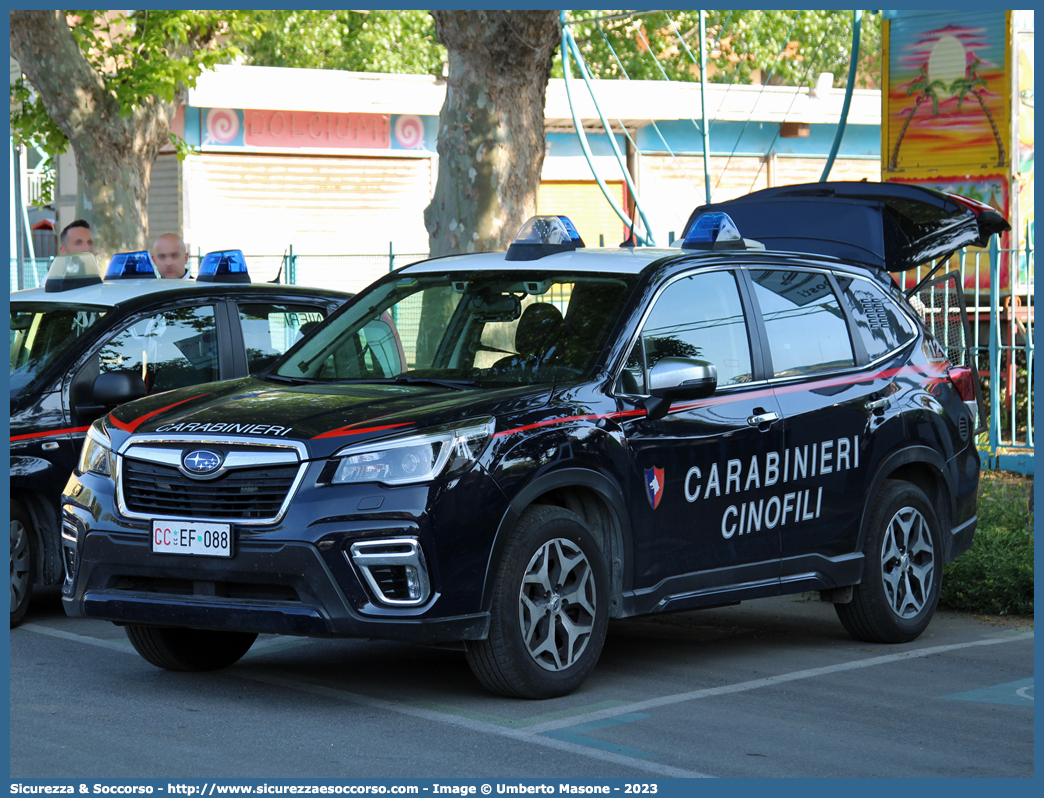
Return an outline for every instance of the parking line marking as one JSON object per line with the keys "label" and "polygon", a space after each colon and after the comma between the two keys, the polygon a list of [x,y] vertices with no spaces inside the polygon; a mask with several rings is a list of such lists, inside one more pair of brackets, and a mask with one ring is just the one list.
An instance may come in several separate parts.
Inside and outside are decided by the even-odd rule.
{"label": "parking line marking", "polygon": [[597,710],[625,705],[627,702],[620,700],[610,700],[559,711],[521,718],[508,718],[496,715],[466,710],[453,706],[436,702],[426,701],[410,702],[413,706],[446,714],[469,718],[500,726],[511,728],[524,728],[554,720],[586,715]]}
{"label": "parking line marking", "polygon": [[593,732],[605,728],[648,718],[648,713],[631,713],[626,715],[590,722],[560,730],[545,732],[545,735],[572,742],[582,745],[613,752],[630,757],[644,759],[655,759],[659,756],[618,744],[586,736],[589,732]]}
{"label": "parking line marking", "polygon": [[123,641],[102,639],[73,633],[47,627],[32,623],[23,623],[19,629],[70,641],[83,643],[124,653],[137,654],[127,639]]}
{"label": "parking line marking", "polygon": [[1033,691],[1033,677],[1021,680],[943,696],[942,699],[1021,706],[1032,708],[1034,704]]}
{"label": "parking line marking", "polygon": [[624,755],[587,744],[580,744],[524,730],[508,728],[480,721],[371,697],[302,680],[289,679],[278,675],[239,668],[227,671],[228,675],[309,693],[326,698],[331,698],[362,706],[394,712],[438,723],[446,723],[480,733],[491,734],[568,753],[598,759],[622,766],[674,778],[712,778],[706,774],[685,770]]}
{"label": "parking line marking", "polygon": [[900,661],[920,658],[970,648],[1008,643],[1020,640],[1029,640],[1033,638],[1033,632],[1016,637],[992,638],[964,643],[944,645],[910,651],[777,675],[740,683],[682,693],[629,703],[613,709],[606,709],[568,720],[554,721],[528,728],[530,732],[540,733],[565,728],[578,722],[586,722],[704,698],[743,692],[845,671],[856,670]]}

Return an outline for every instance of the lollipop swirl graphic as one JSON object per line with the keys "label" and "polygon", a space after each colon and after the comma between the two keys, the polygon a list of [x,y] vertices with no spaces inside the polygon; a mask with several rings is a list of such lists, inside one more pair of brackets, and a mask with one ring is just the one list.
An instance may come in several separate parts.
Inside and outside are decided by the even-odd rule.
{"label": "lollipop swirl graphic", "polygon": [[402,115],[397,118],[394,131],[397,143],[403,148],[410,149],[421,147],[424,142],[424,124],[418,115]]}
{"label": "lollipop swirl graphic", "polygon": [[234,110],[228,109],[211,109],[208,113],[206,119],[206,131],[204,143],[226,144],[234,140],[239,132],[240,124],[238,116]]}

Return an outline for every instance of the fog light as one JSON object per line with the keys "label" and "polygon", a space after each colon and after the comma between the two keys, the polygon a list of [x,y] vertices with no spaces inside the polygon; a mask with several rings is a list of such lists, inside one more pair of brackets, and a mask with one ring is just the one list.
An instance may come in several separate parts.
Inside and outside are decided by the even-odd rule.
{"label": "fog light", "polygon": [[418,540],[414,538],[397,538],[391,539],[355,542],[345,555],[359,570],[377,600],[381,603],[393,606],[413,606],[422,604],[430,598],[431,590],[424,554]]}
{"label": "fog light", "polygon": [[420,578],[416,568],[412,566],[405,567],[406,574],[407,590],[410,599],[415,600],[420,599],[422,595]]}

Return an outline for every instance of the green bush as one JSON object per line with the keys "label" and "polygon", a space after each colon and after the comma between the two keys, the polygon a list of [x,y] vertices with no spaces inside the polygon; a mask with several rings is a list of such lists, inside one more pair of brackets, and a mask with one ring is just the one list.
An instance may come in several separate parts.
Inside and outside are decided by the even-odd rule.
{"label": "green bush", "polygon": [[1033,615],[1034,594],[1034,559],[1033,514],[1029,502],[1032,491],[1032,482],[1012,475],[984,472],[980,489],[978,526],[970,549],[945,567],[939,604],[952,609],[991,614]]}

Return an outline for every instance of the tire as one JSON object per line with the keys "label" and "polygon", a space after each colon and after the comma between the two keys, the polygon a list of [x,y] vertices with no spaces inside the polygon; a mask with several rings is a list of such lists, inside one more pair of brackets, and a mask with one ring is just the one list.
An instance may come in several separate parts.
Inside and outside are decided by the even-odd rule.
{"label": "tire", "polygon": [[597,542],[580,517],[563,508],[539,505],[527,509],[515,527],[496,572],[491,609],[490,631],[487,640],[467,642],[467,660],[475,676],[490,692],[509,697],[541,699],[566,695],[578,688],[595,667],[606,636],[609,598],[607,565]]}
{"label": "tire", "polygon": [[839,617],[848,632],[858,639],[878,643],[902,643],[915,640],[927,627],[937,607],[943,573],[940,525],[933,507],[923,492],[913,484],[896,480],[886,480],[871,506],[862,582],[854,587],[852,601],[847,604],[834,604]]}
{"label": "tire", "polygon": [[34,582],[37,558],[35,532],[30,516],[24,506],[16,500],[12,500],[10,507],[10,527],[11,541],[10,558],[11,580],[10,611],[10,627],[16,626],[23,620],[29,606]]}
{"label": "tire", "polygon": [[127,625],[125,631],[136,652],[151,664],[167,670],[197,672],[221,669],[232,665],[245,655],[257,637],[256,633],[229,631],[201,630],[188,628]]}

